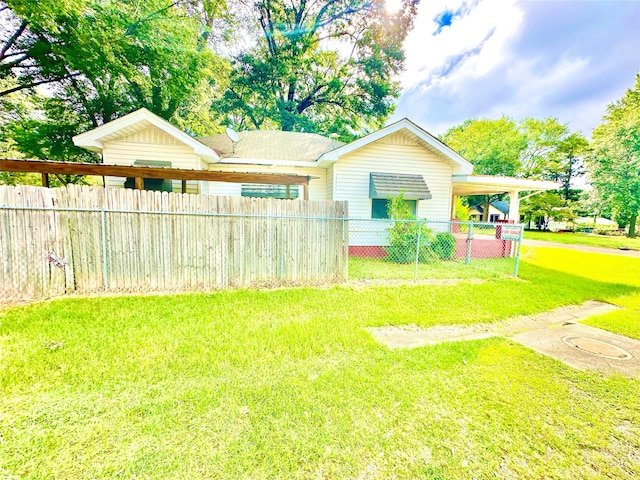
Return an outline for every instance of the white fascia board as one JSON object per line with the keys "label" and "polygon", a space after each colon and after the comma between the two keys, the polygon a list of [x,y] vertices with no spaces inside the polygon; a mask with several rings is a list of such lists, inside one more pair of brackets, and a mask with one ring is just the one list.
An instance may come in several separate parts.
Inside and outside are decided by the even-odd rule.
{"label": "white fascia board", "polygon": [[270,160],[246,158],[228,157],[221,160],[218,164],[223,165],[232,165],[236,164],[249,165],[274,166],[289,166],[296,167],[315,168],[320,167],[318,162],[291,161],[281,160]]}
{"label": "white fascia board", "polygon": [[466,173],[471,173],[474,166],[449,147],[409,120],[405,118],[357,140],[348,144],[326,153],[319,157],[317,161],[319,165],[325,162],[335,162],[341,156],[368,145],[398,131],[405,129],[412,133],[447,157],[460,167],[461,170]]}
{"label": "white fascia board", "polygon": [[333,150],[322,155],[315,161],[316,165],[322,167],[326,168],[325,165],[327,163],[334,163],[338,160],[339,156],[336,152],[336,150]]}
{"label": "white fascia board", "polygon": [[90,149],[102,149],[101,139],[118,131],[140,122],[146,121],[173,137],[194,149],[194,153],[200,156],[211,163],[219,161],[220,159],[216,152],[187,134],[151,112],[144,108],[138,110],[84,133],[77,135],[72,138],[74,144],[77,146]]}

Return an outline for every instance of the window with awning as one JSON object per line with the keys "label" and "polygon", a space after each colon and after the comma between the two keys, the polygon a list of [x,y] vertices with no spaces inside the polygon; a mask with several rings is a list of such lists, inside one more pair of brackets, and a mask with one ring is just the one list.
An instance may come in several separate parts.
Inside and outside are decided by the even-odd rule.
{"label": "window with awning", "polygon": [[427,200],[433,197],[422,175],[401,174],[377,173],[371,172],[370,179],[369,197],[372,199],[384,199],[395,198],[402,193],[405,200]]}

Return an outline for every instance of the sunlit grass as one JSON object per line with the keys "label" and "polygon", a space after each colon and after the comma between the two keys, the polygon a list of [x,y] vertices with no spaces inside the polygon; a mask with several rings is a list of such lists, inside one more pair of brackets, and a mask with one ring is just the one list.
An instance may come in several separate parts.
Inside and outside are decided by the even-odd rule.
{"label": "sunlit grass", "polygon": [[524,231],[524,239],[539,240],[568,244],[579,244],[603,247],[618,248],[625,248],[629,249],[640,250],[640,238],[633,239],[622,236],[610,236],[591,234],[566,232],[560,233],[536,231]]}
{"label": "sunlit grass", "polygon": [[482,279],[503,277],[514,274],[515,258],[502,258],[472,259],[471,263],[467,265],[464,260],[434,261],[427,263],[418,263],[417,270],[415,263],[409,263],[403,264],[390,261],[383,258],[367,258],[351,256],[349,260],[349,280],[378,279],[392,280],[435,279],[467,279],[471,278]]}
{"label": "sunlit grass", "polygon": [[[593,254],[557,255],[557,249],[530,249],[521,267],[522,278],[490,278],[480,282],[464,281],[455,285],[349,286],[152,297],[116,297],[59,300],[0,312],[0,477],[35,478],[460,478],[637,478],[640,474],[637,452],[640,447],[640,381],[579,371],[504,339],[454,343],[394,352],[376,344],[363,328],[374,325],[417,324],[423,326],[494,321],[594,299],[625,305],[640,296],[637,264],[628,260],[610,263]],[[613,321],[617,326],[635,325],[631,314]]]}
{"label": "sunlit grass", "polygon": [[546,247],[522,247],[522,258],[526,263],[549,269],[582,277],[602,282],[623,284],[627,285],[640,286],[640,258],[627,257],[618,255],[594,254],[571,250]]}

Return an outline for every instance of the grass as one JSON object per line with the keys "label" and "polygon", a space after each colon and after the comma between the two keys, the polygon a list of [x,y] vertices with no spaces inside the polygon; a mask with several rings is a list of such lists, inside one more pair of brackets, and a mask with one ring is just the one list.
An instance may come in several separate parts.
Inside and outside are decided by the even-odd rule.
{"label": "grass", "polygon": [[349,260],[349,280],[377,279],[394,280],[413,280],[415,275],[417,279],[458,279],[473,278],[477,279],[500,278],[514,273],[515,262],[514,258],[473,259],[468,266],[462,260],[448,261],[434,261],[430,263],[418,263],[417,273],[415,263],[402,264],[378,258],[368,258],[351,256]]}
{"label": "grass", "polygon": [[609,236],[592,234],[564,232],[562,233],[535,231],[524,231],[524,239],[548,241],[565,244],[578,244],[601,247],[616,248],[622,248],[636,250],[640,250],[640,238],[631,238],[620,236]]}
{"label": "grass", "polygon": [[[533,248],[523,247],[523,260],[527,263],[548,269],[571,273],[580,277],[610,283],[619,283],[636,287],[640,287],[640,258],[631,258],[615,255],[606,255],[598,254],[586,255],[582,252],[539,247]],[[611,301],[622,308],[620,310],[589,318],[584,323],[630,337],[640,339],[640,293],[632,293]]]}
{"label": "grass", "polygon": [[[563,258],[556,249],[527,249],[521,279],[493,278],[481,283],[464,282],[454,285],[416,285],[223,292],[214,294],[149,297],[114,297],[58,300],[0,312],[0,478],[425,478],[636,478],[640,473],[637,451],[640,447],[640,381],[576,370],[504,339],[453,343],[393,352],[373,342],[364,326],[414,323],[424,326],[492,321],[519,314],[534,313],[592,298],[620,304],[640,296],[640,259],[617,259],[579,252]],[[614,330],[626,322],[615,320]]]}

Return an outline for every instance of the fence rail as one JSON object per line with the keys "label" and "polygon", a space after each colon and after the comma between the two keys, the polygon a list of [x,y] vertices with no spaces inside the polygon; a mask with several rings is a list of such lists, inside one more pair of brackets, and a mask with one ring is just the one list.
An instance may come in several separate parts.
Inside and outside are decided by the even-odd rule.
{"label": "fence rail", "polygon": [[254,198],[226,197],[72,186],[61,189],[0,186],[0,299],[28,299],[52,297],[71,293],[204,291],[234,287],[300,285],[346,281],[487,278],[517,274],[523,227],[519,225],[421,220],[381,220],[348,218],[346,202],[309,202]]}
{"label": "fence rail", "polygon": [[0,298],[40,298],[72,293],[123,292],[160,292],[197,291],[256,285],[306,284],[325,281],[340,281],[346,278],[347,259],[346,202],[308,202],[267,199],[187,195],[159,192],[69,186],[64,189],[45,189],[33,187],[0,187]]}

